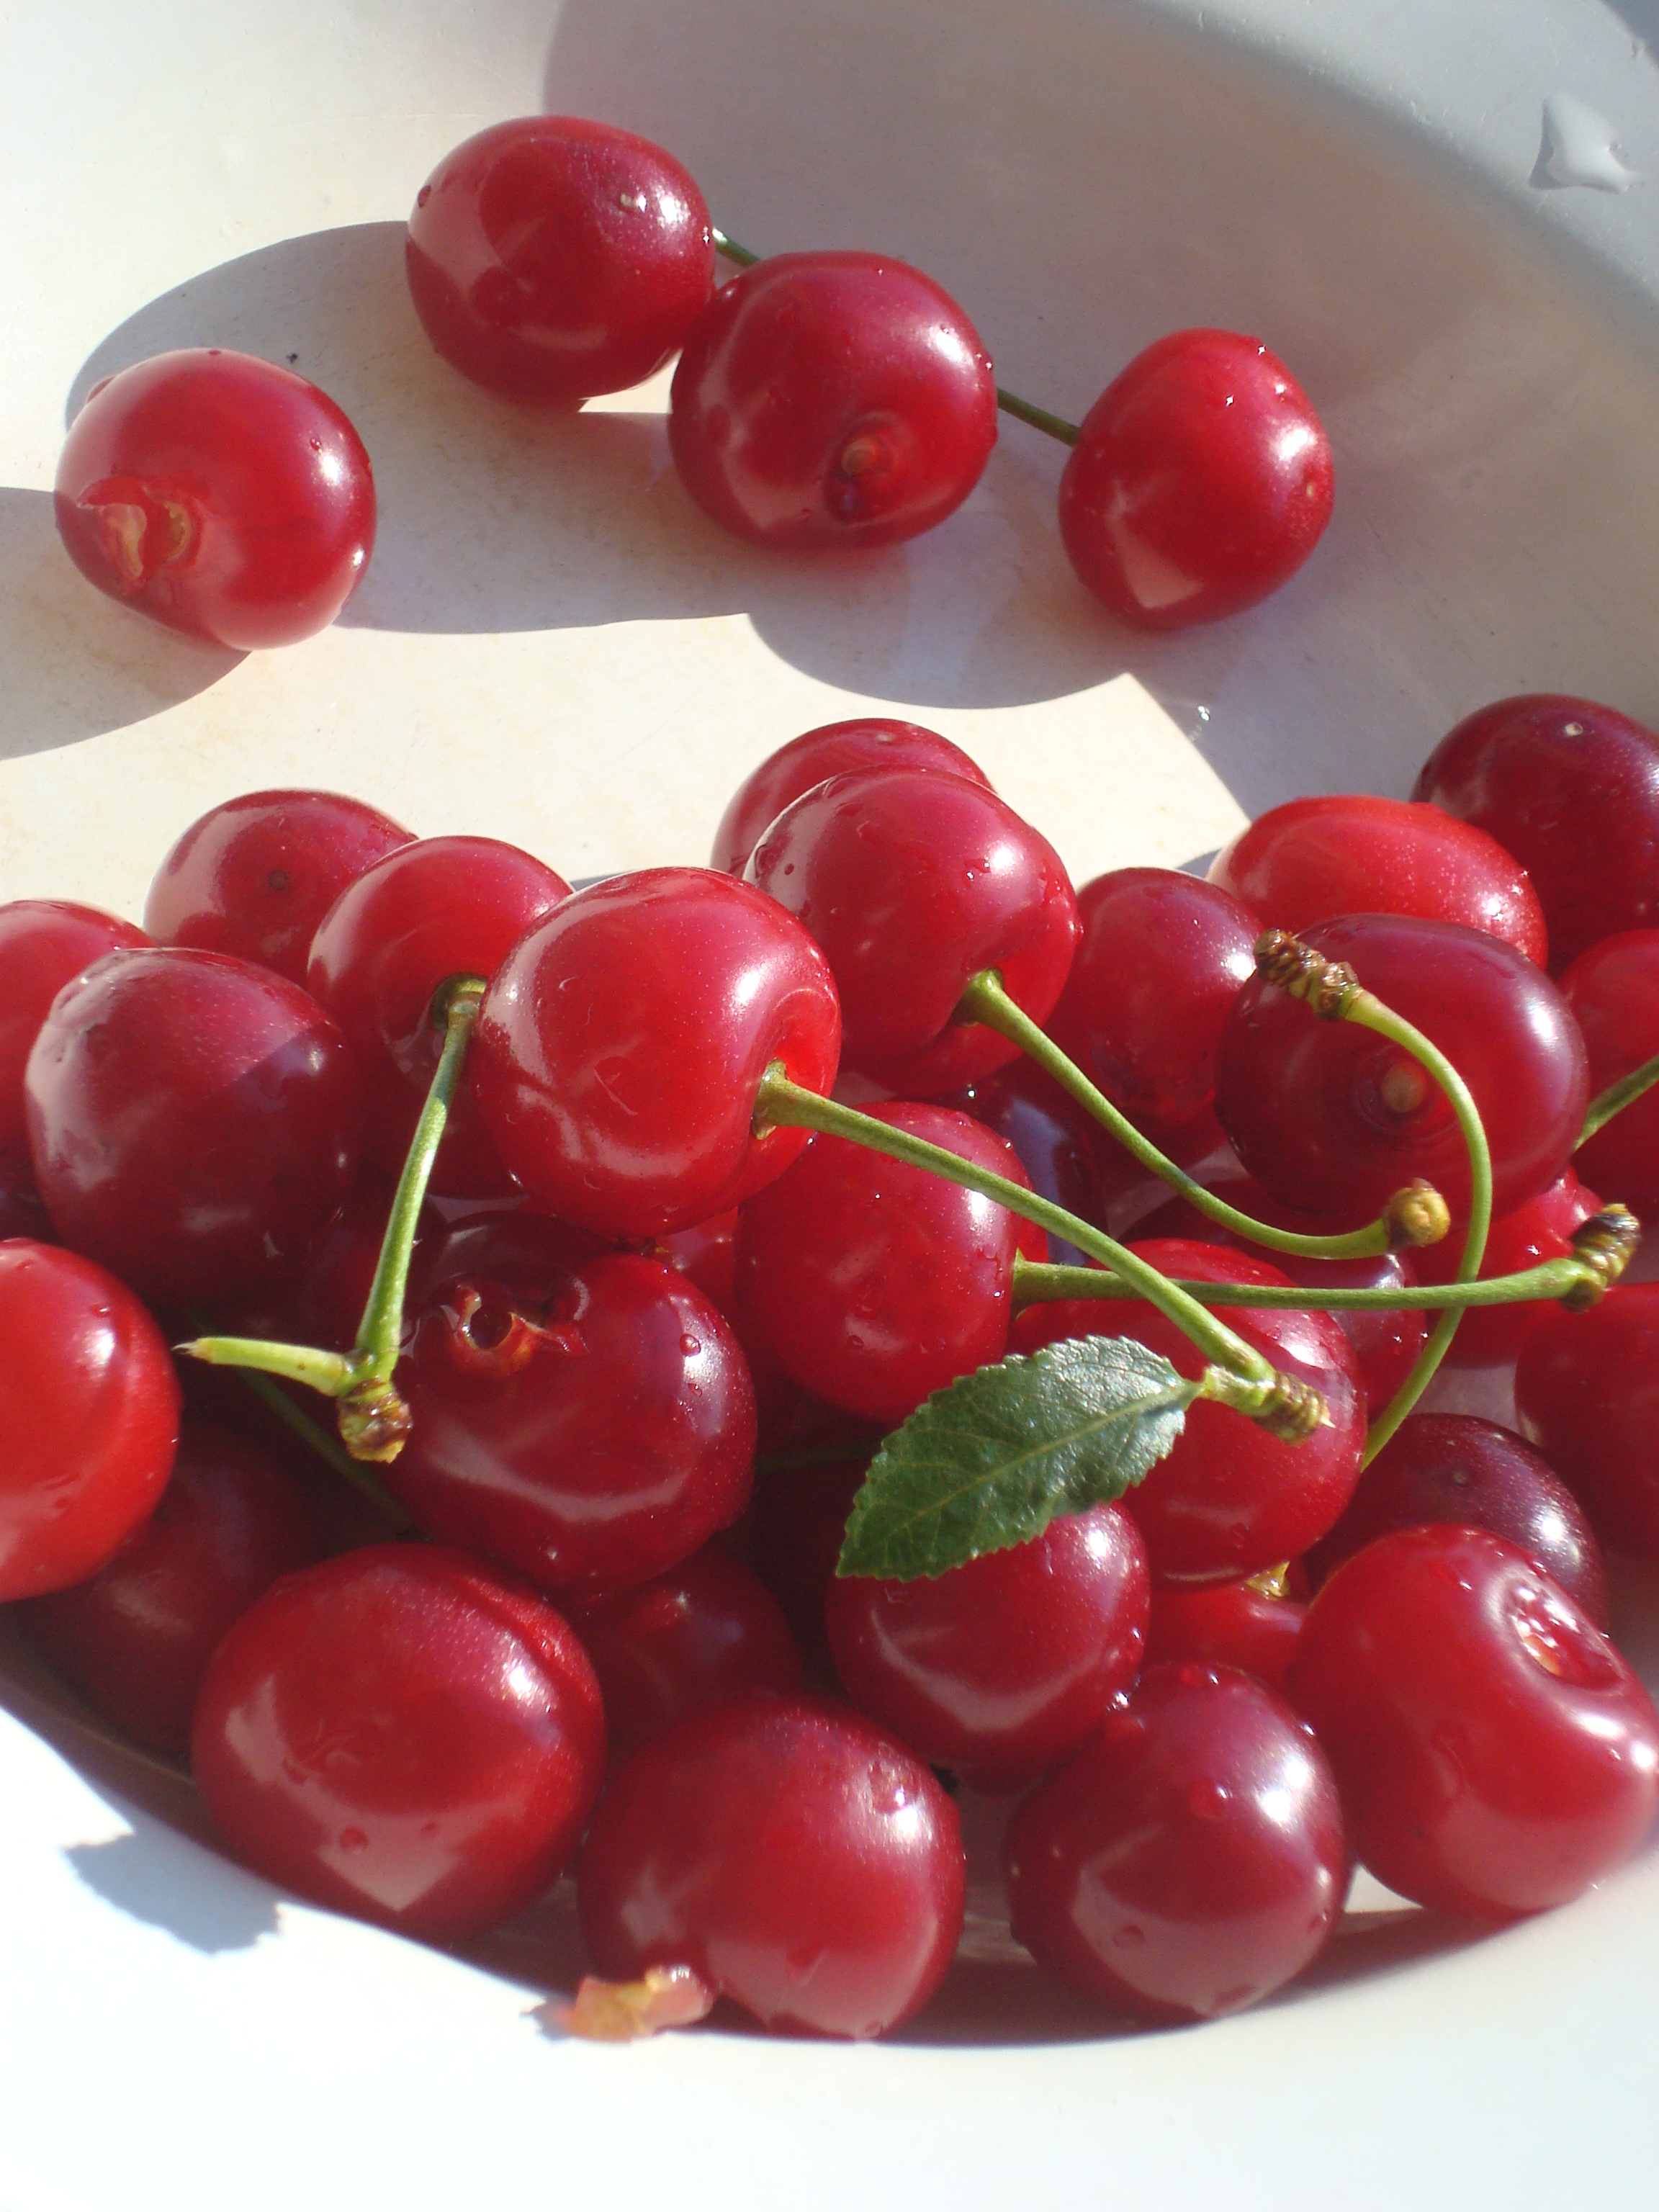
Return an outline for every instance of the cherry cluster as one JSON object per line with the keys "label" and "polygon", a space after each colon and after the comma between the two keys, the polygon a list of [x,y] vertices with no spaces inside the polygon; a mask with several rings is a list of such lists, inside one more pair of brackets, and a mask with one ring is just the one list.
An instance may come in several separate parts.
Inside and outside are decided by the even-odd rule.
{"label": "cherry cluster", "polygon": [[[1310,401],[1285,367],[1256,339],[1210,328],[1170,333],[1127,365],[1077,426],[996,385],[991,358],[963,309],[921,270],[857,251],[784,253],[762,260],[715,228],[697,185],[674,156],[636,136],[588,120],[537,116],[493,125],[450,154],[420,190],[409,224],[406,270],[416,310],[438,352],[477,384],[524,403],[562,407],[638,384],[678,354],[669,413],[669,447],[684,486],[708,515],[743,538],[772,547],[883,546],[931,529],[956,510],[981,477],[1003,409],[1071,447],[1059,489],[1059,531],[1078,576],[1108,607],[1129,622],[1162,629],[1227,617],[1262,599],[1298,569],[1323,532],[1334,502],[1331,448]],[[292,642],[331,623],[362,576],[374,544],[375,507],[369,454],[338,406],[288,368],[211,347],[161,355],[102,381],[73,422],[56,477],[56,520],[70,557],[100,590],[166,623],[237,650]],[[717,287],[717,253],[740,272]]]}
{"label": "cherry cluster", "polygon": [[[163,859],[138,927],[82,907],[26,900],[0,909],[0,1595],[49,1662],[133,1741],[189,1767],[228,1846],[279,1884],[430,1942],[461,1942],[520,1911],[573,1862],[592,1979],[574,2017],[590,2033],[639,2033],[732,1999],[771,2027],[866,2037],[911,2017],[946,1973],[963,1918],[957,1784],[1017,1797],[1005,1850],[1012,1927],[1041,1963],[1115,2012],[1155,2022],[1226,2014],[1282,1986],[1329,1937],[1355,1861],[1423,1905],[1501,1919],[1570,1899],[1640,1844],[1659,1802],[1659,1717],[1607,1632],[1604,1542],[1659,1559],[1659,1285],[1613,1286],[1636,1224],[1578,1182],[1573,1160],[1644,1206],[1659,1197],[1659,738],[1602,707],[1535,696],[1485,709],[1436,748],[1414,799],[1310,799],[1272,810],[1197,878],[1136,867],[1073,888],[1052,848],[947,740],[905,722],[840,723],[786,744],[734,795],[706,866],[661,866],[575,890],[527,852],[478,836],[418,838],[366,804],[321,793],[258,793],[213,809]],[[1515,1365],[1523,1430],[1412,1410],[1442,1359]]]}

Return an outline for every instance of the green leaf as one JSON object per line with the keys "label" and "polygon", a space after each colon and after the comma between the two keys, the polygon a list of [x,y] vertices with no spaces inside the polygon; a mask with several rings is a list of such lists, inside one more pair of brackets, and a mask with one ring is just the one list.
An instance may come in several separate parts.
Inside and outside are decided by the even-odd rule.
{"label": "green leaf", "polygon": [[936,1393],[884,1443],[855,1500],[836,1572],[906,1580],[939,1575],[984,1553],[1024,1542],[1041,1534],[1053,1517],[1120,1498],[1173,1448],[1201,1384],[1182,1377],[1170,1362],[1131,1338],[1098,1336],[1065,1340],[980,1370]]}

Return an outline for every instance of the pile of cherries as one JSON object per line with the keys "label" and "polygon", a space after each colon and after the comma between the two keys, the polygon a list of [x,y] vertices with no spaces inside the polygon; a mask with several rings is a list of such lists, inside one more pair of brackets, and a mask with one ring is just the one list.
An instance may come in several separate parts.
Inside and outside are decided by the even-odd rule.
{"label": "pile of cherries", "polygon": [[[1115,614],[1146,628],[1175,628],[1237,613],[1274,591],[1302,565],[1329,520],[1334,484],[1330,446],[1311,403],[1290,373],[1257,339],[1211,328],[1172,332],[1129,362],[1076,426],[997,386],[988,352],[962,308],[925,274],[892,258],[853,251],[756,256],[715,229],[698,185],[672,155],[632,134],[592,121],[538,115],[494,125],[450,154],[419,191],[409,226],[406,271],[416,309],[437,351],[477,384],[524,404],[563,408],[640,383],[678,353],[667,427],[673,462],[691,499],[726,529],[765,547],[884,546],[931,529],[954,512],[981,478],[1006,410],[1072,447],[1059,487],[1059,532],[1078,575]],[[127,368],[94,386],[70,428],[56,476],[55,515],[70,557],[100,590],[163,623],[237,650],[294,642],[331,623],[361,579],[373,548],[376,511],[370,456],[334,401],[288,368],[217,348],[170,352]],[[716,286],[717,251],[740,272]]]}
{"label": "pile of cherries", "polygon": [[[735,794],[707,866],[659,867],[574,890],[533,855],[478,836],[417,838],[363,803],[319,793],[258,793],[213,809],[161,861],[143,927],[50,901],[0,907],[0,1595],[52,1666],[138,1745],[184,1756],[229,1849],[280,1885],[434,1942],[465,1941],[520,1911],[572,1863],[594,1981],[574,2019],[600,2034],[692,2019],[724,1996],[775,2027],[867,2037],[911,2017],[946,1973],[964,1911],[957,1783],[1014,1797],[1005,1866],[1012,1930],[1043,1966],[1121,2014],[1155,2022],[1225,2014],[1282,1986],[1327,1941],[1356,1861],[1419,1904],[1498,1919],[1568,1899],[1640,1845],[1659,1801],[1659,1717],[1608,1636],[1601,1540],[1659,1560],[1659,1285],[1602,1286],[1585,1257],[1612,1219],[1571,1164],[1642,1206],[1659,1201],[1659,1090],[1577,1148],[1590,1103],[1659,1051],[1659,738],[1605,708],[1543,696],[1504,702],[1463,723],[1431,756],[1416,799],[1304,799],[1264,815],[1199,878],[1138,867],[1073,889],[1052,848],[945,738],[904,722],[840,723],[786,744]],[[982,1483],[951,1565],[908,1579],[836,1571],[851,1514],[889,1510],[882,1465],[919,1424],[1101,1336],[1134,1340],[1190,1379],[1258,1358],[1316,1416],[1288,1427],[1204,1393],[1143,1480],[1084,1487],[1011,1542],[1005,1490]],[[1481,1184],[1447,1096],[1393,1034],[1317,1013],[1255,948],[1265,928],[1298,932],[1462,1069],[1488,1139],[1497,1212],[1485,1273],[1546,1269],[1528,1300],[1474,1310],[1450,1358],[1516,1364],[1522,1436],[1473,1419],[1411,1413],[1435,1287],[1458,1276],[1444,1243],[1387,1249],[1395,1192],[1435,1185],[1460,1239]],[[1078,1257],[1155,1267],[1153,1303],[1079,1273]],[[1176,1279],[1217,1304],[1197,1342],[1163,1295]],[[312,1413],[369,1396],[349,1456]],[[1176,1192],[1120,1141],[1114,1106],[1159,1149]]]}

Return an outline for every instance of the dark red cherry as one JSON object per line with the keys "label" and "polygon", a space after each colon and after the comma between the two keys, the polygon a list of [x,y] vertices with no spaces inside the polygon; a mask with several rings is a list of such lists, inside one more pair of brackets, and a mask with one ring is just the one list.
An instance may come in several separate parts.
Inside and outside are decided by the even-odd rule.
{"label": "dark red cherry", "polygon": [[496,973],[479,1016],[473,1051],[474,1079],[488,1127],[505,1166],[552,1212],[605,1236],[649,1237],[693,1225],[734,1205],[784,1170],[805,1141],[801,1130],[776,1127],[757,1137],[752,1126],[760,1079],[773,1061],[801,1086],[826,1092],[835,1079],[841,1030],[830,965],[805,929],[773,901],[717,871],[665,867],[606,880],[567,900],[522,940]]}
{"label": "dark red cherry", "polygon": [[278,1460],[222,1427],[187,1418],[181,1427],[173,1472],[154,1511],[89,1580],[25,1604],[19,1619],[58,1673],[134,1741],[167,1753],[187,1752],[196,1694],[213,1651],[233,1621],[278,1577],[310,1564],[321,1554],[320,1530],[309,1504]]}
{"label": "dark red cherry", "polygon": [[162,862],[146,896],[145,927],[155,941],[228,954],[267,967],[304,986],[313,934],[334,900],[363,870],[410,839],[412,834],[365,802],[332,793],[281,789],[244,794],[211,809],[182,834]]}
{"label": "dark red cherry", "polygon": [[756,844],[774,818],[797,798],[833,775],[890,767],[942,770],[989,787],[988,780],[967,754],[946,739],[921,725],[885,718],[860,718],[815,727],[779,748],[745,779],[728,805],[715,835],[710,866],[741,876]]}
{"label": "dark red cherry", "polygon": [[[1560,977],[1561,988],[1584,1037],[1589,1057],[1590,1092],[1595,1097],[1659,1053],[1659,928],[1626,931],[1603,939],[1581,953]],[[1659,1089],[1652,1089],[1608,1121],[1575,1153],[1576,1164],[1589,1180],[1644,1216],[1659,1210]]]}
{"label": "dark red cherry", "polygon": [[255,1295],[295,1266],[350,1189],[361,1140],[362,1099],[359,1073],[339,1030],[301,989],[270,971],[219,954],[157,946],[109,953],[60,994],[29,1055],[27,1085],[30,1142],[40,1191],[58,1234],[157,1303],[180,1305]]}
{"label": "dark red cherry", "polygon": [[781,547],[888,544],[933,527],[957,507],[979,479],[998,434],[993,365],[962,309],[928,276],[901,262],[860,252],[778,254],[722,285],[688,333],[672,390],[669,437],[675,464],[690,494],[716,522],[754,543]]}
{"label": "dark red cherry", "polygon": [[962,1929],[966,1877],[956,1808],[927,1769],[908,1748],[858,1714],[817,1700],[757,1695],[691,1716],[641,1750],[613,1775],[581,1854],[577,1887],[583,1934],[598,1969],[611,1978],[634,1978],[652,1965],[684,1965],[773,2028],[866,2039],[896,2027],[921,2008],[944,1977]]}
{"label": "dark red cherry", "polygon": [[1133,1522],[1116,1506],[1098,1506],[1057,1518],[1029,1543],[988,1553],[933,1578],[902,1583],[860,1577],[834,1578],[828,1591],[826,1626],[837,1672],[850,1698],[932,1763],[955,1770],[975,1789],[1018,1790],[1081,1747],[1138,1672],[1145,1644],[1149,1588],[1146,1548]]}
{"label": "dark red cherry", "polygon": [[20,900],[0,906],[0,974],[5,992],[0,1005],[0,1171],[21,1190],[33,1188],[33,1170],[28,1158],[24,1079],[28,1055],[58,992],[92,963],[111,951],[147,944],[145,933],[112,915],[64,902]]}
{"label": "dark red cherry", "polygon": [[1079,577],[1113,612],[1146,628],[1170,629],[1215,619],[1249,607],[1280,586],[1306,560],[1330,518],[1334,483],[1329,444],[1310,399],[1281,362],[1255,338],[1212,328],[1176,331],[1157,341],[1129,363],[1087,412],[1061,478],[1059,515],[1061,540]]}
{"label": "dark red cherry", "polygon": [[54,1247],[17,1238],[0,1243],[0,1601],[66,1588],[95,1572],[156,1506],[172,1467],[179,1419],[179,1391],[165,1341],[148,1312],[125,1285],[87,1259]]}
{"label": "dark red cherry", "polygon": [[1050,1971],[1085,1993],[1148,2022],[1213,2018],[1265,1998],[1306,1966],[1330,1936],[1341,1908],[1348,1870],[1336,1784],[1315,1735],[1279,1697],[1248,1674],[1190,1665],[1151,1668],[1134,1692],[1117,1705],[1091,1743],[1019,1806],[1006,1833],[1005,1859],[1012,1931]]}
{"label": "dark red cherry", "polygon": [[714,289],[714,249],[708,209],[694,180],[675,157],[641,137],[604,123],[539,114],[492,125],[448,154],[421,188],[409,222],[405,267],[415,307],[436,350],[473,381],[519,399],[566,404],[640,383],[671,357]]}
{"label": "dark red cherry", "polygon": [[1506,1916],[1564,1903],[1620,1864],[1645,1838],[1659,1805],[1659,1716],[1629,1665],[1577,1606],[1516,1547],[1482,1529],[1431,1525],[1387,1534],[1344,1561],[1312,1601],[1291,1665],[1289,1687],[1336,1769],[1355,1854],[1388,1886],[1417,1902],[1454,1912]]}
{"label": "dark red cherry", "polygon": [[581,1835],[605,1772],[605,1725],[597,1680],[574,1632],[560,1614],[521,1584],[489,1574],[471,1558],[428,1545],[398,1544],[362,1549],[284,1578],[240,1618],[214,1655],[196,1707],[191,1764],[206,1808],[237,1856],[257,1871],[323,1904],[434,1942],[453,1942],[494,1926],[529,1904],[556,1879]]}
{"label": "dark red cherry", "polygon": [[1557,1307],[1543,1311],[1522,1341],[1514,1378],[1518,1425],[1581,1504],[1603,1543],[1659,1563],[1659,1284],[1647,1282],[1618,1286],[1585,1313],[1571,1314]]}
{"label": "dark red cherry", "polygon": [[842,1015],[842,1064],[900,1096],[925,1097],[955,1089],[1018,1057],[1018,1048],[983,1024],[956,1019],[964,988],[977,972],[994,968],[1012,1000],[1037,1023],[1047,1018],[1068,975],[1079,935],[1076,901],[1061,861],[1045,840],[986,787],[952,775],[899,768],[837,776],[811,789],[774,821],[750,856],[745,877],[794,915],[823,949],[835,975]]}

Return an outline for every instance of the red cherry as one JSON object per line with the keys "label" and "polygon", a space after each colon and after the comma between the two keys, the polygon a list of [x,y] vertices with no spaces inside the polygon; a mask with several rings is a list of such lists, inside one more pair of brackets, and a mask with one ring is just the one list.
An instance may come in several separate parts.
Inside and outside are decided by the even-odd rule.
{"label": "red cherry", "polygon": [[1372,912],[1413,915],[1482,929],[1512,945],[1540,966],[1547,963],[1548,944],[1543,910],[1525,869],[1487,832],[1425,804],[1371,795],[1304,796],[1269,810],[1238,833],[1210,865],[1209,880],[1231,892],[1266,927],[1298,933],[1340,915]]}
{"label": "red cherry", "polygon": [[750,858],[745,878],[792,912],[823,949],[835,975],[842,1014],[842,1066],[902,1096],[925,1097],[957,1088],[1018,1057],[1018,1048],[983,1024],[956,1019],[965,986],[981,969],[996,969],[1008,994],[1037,1023],[1048,1016],[1071,967],[1079,933],[1075,896],[1054,849],[988,788],[952,775],[899,768],[834,777],[807,792],[773,822]]}
{"label": "red cherry", "polygon": [[207,1810],[237,1855],[258,1872],[320,1903],[434,1942],[453,1942],[508,1919],[552,1884],[574,1849],[599,1790],[605,1759],[604,1722],[597,1680],[574,1632],[560,1615],[522,1585],[489,1575],[467,1556],[423,1545],[389,1545],[357,1551],[283,1579],[236,1621],[211,1661],[196,1708],[191,1763]]}
{"label": "red cherry", "polygon": [[1522,1341],[1514,1378],[1518,1425],[1580,1502],[1604,1543],[1659,1563],[1659,1284],[1642,1283],[1617,1286],[1587,1312],[1573,1315],[1556,1307],[1542,1312]]}
{"label": "red cherry", "polygon": [[1401,1530],[1370,1544],[1340,1565],[1310,1605],[1289,1675],[1292,1698],[1312,1723],[1337,1772],[1355,1852],[1380,1880],[1407,1898],[1448,1911],[1504,1916],[1562,1904],[1618,1865],[1643,1841],[1659,1805],[1659,1718],[1640,1682],[1608,1639],[1517,1547],[1481,1529],[1439,1526]]}
{"label": "red cherry", "polygon": [[1050,1971],[1085,1993],[1151,2022],[1214,2017],[1260,2001],[1303,1970],[1329,1937],[1340,1910],[1348,1873],[1336,1785],[1318,1742],[1286,1704],[1260,1682],[1234,1671],[1183,1665],[1153,1667],[1078,1757],[1039,1786],[1016,1812],[1006,1835],[1005,1857],[1012,1931]]}
{"label": "red cherry", "polygon": [[0,1165],[21,1189],[32,1186],[33,1174],[28,1163],[24,1077],[28,1055],[58,992],[105,952],[148,943],[145,933],[112,915],[68,902],[23,900],[0,905],[0,974],[4,979],[4,997],[0,1005]]}
{"label": "red cherry", "polygon": [[1062,542],[1080,578],[1113,612],[1145,627],[1170,629],[1215,619],[1249,607],[1277,589],[1304,562],[1330,519],[1334,483],[1329,444],[1310,399],[1281,362],[1256,340],[1215,329],[1176,331],[1152,343],[1121,373],[1086,415],[1060,480],[1060,526]]}
{"label": "red cherry", "polygon": [[607,880],[567,900],[523,939],[497,972],[479,1014],[474,1044],[473,1076],[486,1122],[502,1161],[536,1199],[562,1218],[609,1237],[652,1237],[692,1225],[731,1206],[781,1172],[802,1148],[805,1132],[779,1127],[756,1137],[752,1126],[760,1079],[773,1061],[801,1086],[825,1093],[835,1078],[841,1028],[830,966],[805,930],[775,902],[719,872],[665,867]]}
{"label": "red cherry", "polygon": [[[1481,1280],[1522,1271],[1565,1255],[1571,1249],[1572,1231],[1600,1209],[1601,1202],[1569,1166],[1550,1188],[1493,1222],[1479,1273]],[[1528,1333],[1540,1316],[1551,1310],[1550,1300],[1468,1310],[1445,1358],[1454,1370],[1504,1366],[1515,1359]],[[1455,1236],[1412,1253],[1412,1267],[1418,1280],[1442,1284],[1453,1279],[1460,1254],[1460,1240]]]}
{"label": "red cherry", "polygon": [[72,424],[58,464],[54,499],[58,531],[76,566],[104,592],[173,628],[240,651],[296,642],[332,622],[360,580],[374,543],[376,509],[369,458],[347,416],[328,396],[286,368],[240,354],[210,348],[167,353],[125,369],[96,386]]}
{"label": "red cherry", "polygon": [[0,1431],[7,1440],[0,1461],[0,1601],[65,1588],[97,1571],[156,1505],[172,1468],[179,1416],[179,1391],[165,1341],[147,1311],[121,1283],[87,1260],[59,1249],[20,1239],[0,1243]]}
{"label": "red cherry", "polygon": [[721,526],[757,544],[782,547],[888,544],[933,527],[956,509],[980,478],[997,436],[997,404],[992,362],[961,308],[931,279],[904,264],[866,252],[779,254],[724,284],[690,330],[673,380],[668,436],[676,466],[692,498]]}
{"label": "red cherry", "polygon": [[1230,1668],[1249,1674],[1278,1693],[1284,1694],[1288,1668],[1307,1607],[1290,1596],[1273,1596],[1248,1580],[1193,1588],[1159,1587],[1152,1595],[1146,1653],[1147,1668],[1170,1662],[1213,1668]]}
{"label": "red cherry", "polygon": [[1059,1517],[1036,1540],[982,1556],[933,1578],[904,1582],[837,1577],[829,1586],[826,1626],[836,1669],[848,1696],[931,1762],[957,1770],[973,1788],[994,1791],[1019,1790],[1080,1747],[1102,1722],[1115,1696],[1135,1678],[1145,1647],[1149,1589],[1146,1547],[1132,1519],[1114,1505]]}
{"label": "red cherry", "polygon": [[957,775],[989,788],[988,778],[964,752],[944,738],[920,725],[884,718],[859,718],[811,729],[775,750],[744,781],[729,803],[716,833],[710,866],[740,876],[762,834],[788,804],[833,775],[879,768],[931,769]]}
{"label": "red cherry", "polygon": [[599,1971],[611,1978],[634,1978],[652,1965],[685,1965],[771,2027],[864,2039],[895,2027],[919,2010],[943,1978],[962,1929],[966,1878],[956,1808],[924,1765],[900,1743],[856,1713],[816,1700],[758,1695],[691,1716],[648,1744],[612,1777],[578,1865],[578,1893],[583,1934]]}
{"label": "red cherry", "polygon": [[279,1461],[225,1429],[187,1417],[180,1431],[173,1473],[154,1511],[88,1581],[27,1603],[19,1612],[27,1631],[59,1674],[136,1741],[167,1753],[187,1751],[195,1698],[212,1653],[232,1622],[279,1577],[313,1563],[320,1554],[320,1531],[309,1505]]}
{"label": "red cherry", "polygon": [[530,116],[494,125],[447,154],[420,190],[409,223],[405,266],[414,303],[434,348],[472,380],[518,399],[564,404],[641,383],[671,357],[714,289],[714,247],[708,210],[694,179],[673,156],[640,137],[604,124],[566,117]]}
{"label": "red cherry", "polygon": [[303,986],[313,931],[341,891],[370,865],[410,840],[411,833],[362,801],[331,793],[283,790],[246,793],[211,809],[182,834],[163,860],[146,896],[145,927],[155,941],[224,953],[270,968]]}
{"label": "red cherry", "polygon": [[356,1067],[337,1027],[301,989],[269,971],[218,954],[157,946],[112,952],[60,994],[29,1057],[27,1083],[30,1142],[40,1190],[58,1233],[157,1303],[183,1304],[253,1295],[295,1265],[350,1189],[361,1136],[361,1088]]}
{"label": "red cherry", "polygon": [[[1588,948],[1560,975],[1561,989],[1583,1035],[1589,1057],[1590,1091],[1595,1097],[1659,1052],[1659,928],[1621,932]],[[1659,1089],[1653,1089],[1615,1115],[1575,1153],[1576,1163],[1587,1178],[1643,1215],[1659,1208]]]}

